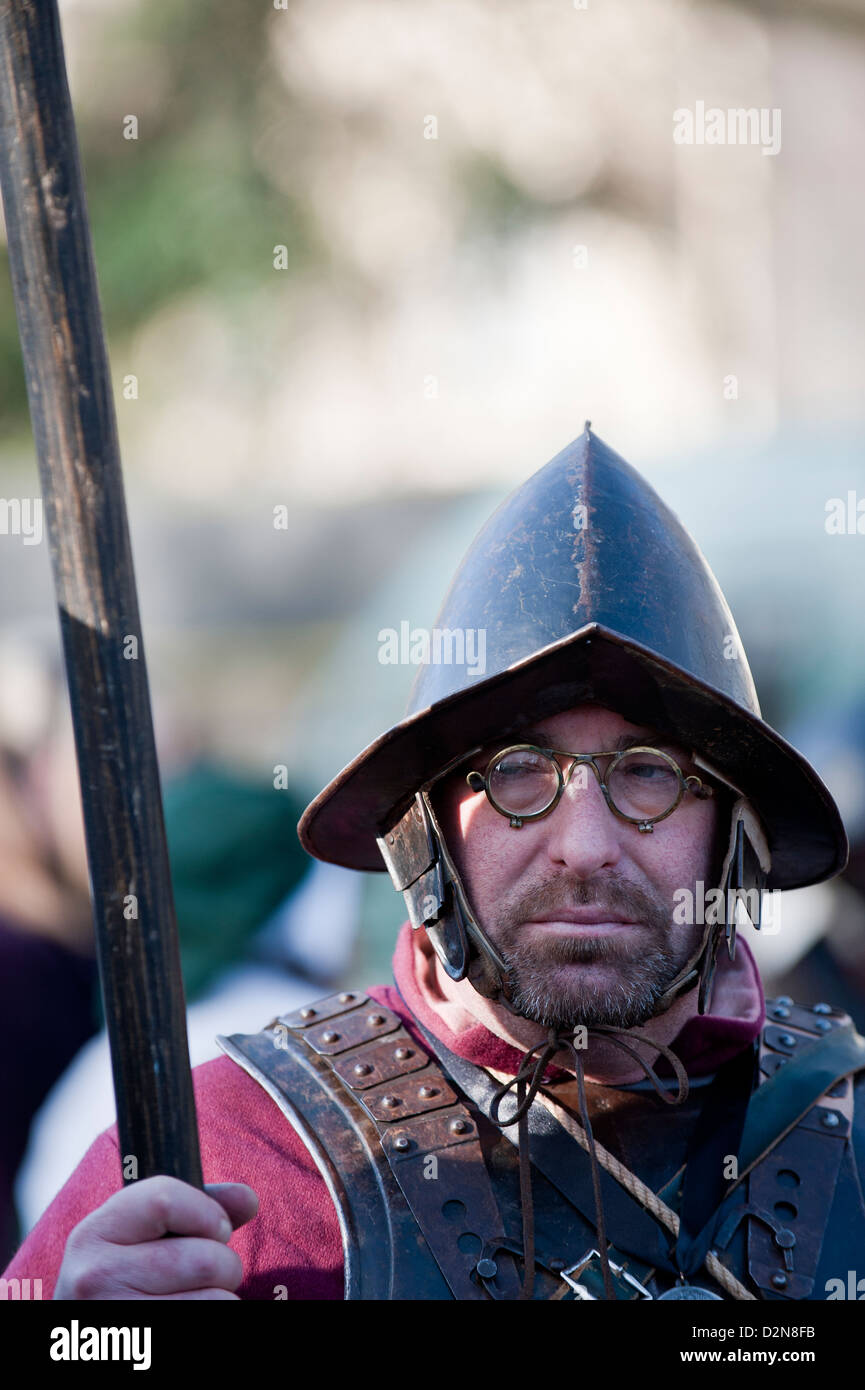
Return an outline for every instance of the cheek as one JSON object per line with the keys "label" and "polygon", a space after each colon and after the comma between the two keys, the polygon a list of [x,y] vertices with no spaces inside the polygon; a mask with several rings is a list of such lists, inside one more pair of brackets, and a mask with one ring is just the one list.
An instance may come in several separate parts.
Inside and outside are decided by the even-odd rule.
{"label": "cheek", "polygon": [[460,780],[446,784],[432,791],[432,803],[449,851],[460,873],[464,874],[466,842],[471,832],[472,821],[471,808],[474,797],[467,795],[464,783]]}
{"label": "cheek", "polygon": [[729,826],[719,814],[719,809],[714,802],[702,804],[699,808],[700,814],[693,852],[694,861],[699,864],[700,875],[709,886],[714,886],[715,880],[719,877],[720,867],[727,845]]}
{"label": "cheek", "polygon": [[441,794],[435,807],[450,853],[469,893],[482,891],[487,881],[500,886],[506,878],[517,872],[527,856],[507,822],[490,807],[484,798],[466,792],[464,787],[457,786]]}
{"label": "cheek", "polygon": [[468,878],[470,866],[488,865],[491,869],[497,868],[505,854],[502,832],[504,822],[492,809],[475,797],[462,798],[455,813],[456,843],[453,849],[459,853],[458,865],[464,876]]}
{"label": "cheek", "polygon": [[650,847],[650,856],[642,860],[645,869],[661,891],[672,901],[675,893],[680,890],[693,891],[697,883],[702,882],[707,890],[716,886],[718,862],[715,829],[714,807],[699,807],[699,814],[691,820],[671,823],[662,839],[655,830],[656,843]]}

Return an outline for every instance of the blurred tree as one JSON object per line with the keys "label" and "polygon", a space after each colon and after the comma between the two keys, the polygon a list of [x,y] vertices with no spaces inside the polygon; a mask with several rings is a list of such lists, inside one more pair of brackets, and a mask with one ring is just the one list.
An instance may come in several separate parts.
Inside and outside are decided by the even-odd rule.
{"label": "blurred tree", "polygon": [[[189,0],[181,7],[164,0],[148,0],[147,4],[125,12],[99,29],[104,62],[109,65],[116,44],[122,57],[145,43],[164,65],[165,94],[133,140],[123,137],[123,119],[130,108],[119,106],[106,127],[104,102],[94,111],[72,83],[102,305],[108,335],[129,333],[176,294],[205,287],[226,300],[260,284],[276,241],[286,245],[290,264],[300,266],[315,255],[314,240],[298,201],[273,187],[255,160],[253,146],[257,130],[258,94],[266,84],[279,85],[287,121],[291,102],[268,63],[267,34],[271,11],[254,0],[235,0],[232,5],[215,6],[207,0]],[[26,428],[26,395],[8,268],[0,277],[0,423],[5,434]]]}

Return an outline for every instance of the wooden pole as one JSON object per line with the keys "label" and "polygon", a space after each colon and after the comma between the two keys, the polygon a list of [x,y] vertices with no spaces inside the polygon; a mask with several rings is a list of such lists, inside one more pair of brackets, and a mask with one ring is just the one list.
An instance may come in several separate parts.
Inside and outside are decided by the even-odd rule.
{"label": "wooden pole", "polygon": [[125,1182],[164,1172],[201,1187],[202,1179],[186,1029],[185,1007],[148,686],[126,514],[113,402],[73,114],[69,94],[56,0],[0,0],[0,171],[12,278],[55,584],[78,760],[101,983],[112,1059],[122,1171]]}

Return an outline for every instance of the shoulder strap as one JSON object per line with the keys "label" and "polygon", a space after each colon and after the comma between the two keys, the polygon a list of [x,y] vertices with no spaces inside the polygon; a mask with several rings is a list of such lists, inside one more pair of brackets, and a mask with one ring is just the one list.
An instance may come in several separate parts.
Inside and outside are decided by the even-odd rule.
{"label": "shoulder strap", "polygon": [[742,1178],[805,1116],[815,1103],[844,1078],[865,1068],[865,1040],[857,1033],[849,1016],[821,1005],[819,1014],[785,999],[766,1001],[770,1020],[763,1032],[760,1064],[763,1077],[749,1104],[738,1159],[738,1179]]}
{"label": "shoulder strap", "polygon": [[848,1015],[822,1004],[806,1009],[786,997],[766,1003],[769,1021],[762,1034],[760,1056],[761,1082],[750,1103],[739,1155],[739,1178],[748,1177],[748,1270],[753,1283],[773,1297],[801,1300],[811,1295],[853,1120],[854,1093],[851,1076],[865,1068],[865,1041],[858,1035]]}

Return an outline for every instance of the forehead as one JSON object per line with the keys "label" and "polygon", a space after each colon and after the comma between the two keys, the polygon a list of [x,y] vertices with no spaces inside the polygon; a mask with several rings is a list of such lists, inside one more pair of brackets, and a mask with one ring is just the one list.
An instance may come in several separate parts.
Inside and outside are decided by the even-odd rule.
{"label": "forehead", "polygon": [[523,726],[523,732],[535,734],[548,734],[554,737],[592,734],[596,731],[614,734],[628,734],[648,731],[649,726],[633,723],[616,712],[598,705],[581,705]]}
{"label": "forehead", "polygon": [[616,751],[636,742],[649,744],[672,750],[683,750],[685,745],[669,734],[647,724],[634,723],[616,712],[600,705],[584,704],[536,721],[528,722],[508,737],[507,742],[529,742],[576,752]]}

